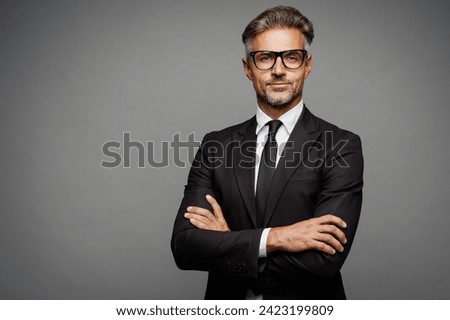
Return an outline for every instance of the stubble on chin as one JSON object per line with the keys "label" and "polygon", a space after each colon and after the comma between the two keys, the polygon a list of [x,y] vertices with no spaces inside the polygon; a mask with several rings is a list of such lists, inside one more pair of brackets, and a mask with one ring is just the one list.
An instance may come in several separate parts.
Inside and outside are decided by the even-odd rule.
{"label": "stubble on chin", "polygon": [[277,90],[273,92],[267,92],[264,94],[258,96],[259,100],[261,100],[266,105],[277,109],[286,107],[289,104],[295,99],[295,94],[293,90]]}

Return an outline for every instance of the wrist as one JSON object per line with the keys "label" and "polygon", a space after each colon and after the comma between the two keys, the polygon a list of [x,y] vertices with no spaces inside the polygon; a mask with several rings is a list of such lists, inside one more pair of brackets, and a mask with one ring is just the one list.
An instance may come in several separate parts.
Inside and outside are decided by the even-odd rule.
{"label": "wrist", "polygon": [[267,254],[268,254],[275,251],[282,250],[282,242],[281,238],[282,232],[280,232],[281,227],[277,227],[275,228],[271,228],[268,234],[266,246],[266,250]]}

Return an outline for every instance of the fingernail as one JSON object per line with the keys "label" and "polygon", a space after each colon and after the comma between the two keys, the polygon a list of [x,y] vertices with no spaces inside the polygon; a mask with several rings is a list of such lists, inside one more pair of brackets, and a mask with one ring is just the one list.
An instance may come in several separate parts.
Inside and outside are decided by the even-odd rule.
{"label": "fingernail", "polygon": [[347,228],[347,225],[344,221],[344,225],[343,223],[344,228]]}
{"label": "fingernail", "polygon": [[190,216],[188,215],[190,214],[186,213],[185,212],[184,217],[188,218]]}
{"label": "fingernail", "polygon": [[347,243],[347,239],[344,239],[344,242],[342,243],[346,244]]}
{"label": "fingernail", "polygon": [[340,252],[343,252],[344,250],[344,248],[342,246],[340,249]]}
{"label": "fingernail", "polygon": [[207,193],[206,198],[210,198],[212,197],[208,194]]}
{"label": "fingernail", "polygon": [[187,207],[187,211],[191,211],[192,207]]}
{"label": "fingernail", "polygon": [[334,255],[336,252],[333,248],[332,254]]}

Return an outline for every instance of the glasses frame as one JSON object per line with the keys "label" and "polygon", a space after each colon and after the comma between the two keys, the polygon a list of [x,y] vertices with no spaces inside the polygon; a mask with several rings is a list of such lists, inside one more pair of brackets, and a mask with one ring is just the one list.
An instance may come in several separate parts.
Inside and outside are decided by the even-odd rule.
{"label": "glasses frame", "polygon": [[[291,70],[295,70],[301,68],[303,64],[306,59],[308,52],[307,50],[301,49],[290,49],[292,50],[279,51],[261,50],[257,51],[253,51],[248,54],[249,57],[252,57],[255,67],[260,70],[264,70],[264,71],[272,69],[276,63],[276,62],[279,56],[280,57],[283,65],[284,65],[284,67]],[[296,68],[287,67],[283,59],[283,54],[287,53],[288,52],[292,52],[294,51],[298,51],[302,52],[302,60],[300,66]],[[271,53],[275,55],[275,58],[272,66],[268,68],[264,69],[259,68],[256,62],[255,55],[261,52]]]}

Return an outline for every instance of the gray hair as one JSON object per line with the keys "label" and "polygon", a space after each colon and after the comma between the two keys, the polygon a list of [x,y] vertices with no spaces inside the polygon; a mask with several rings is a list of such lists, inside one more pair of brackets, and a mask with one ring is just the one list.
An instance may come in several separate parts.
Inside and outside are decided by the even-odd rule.
{"label": "gray hair", "polygon": [[277,6],[266,10],[260,14],[249,23],[242,34],[242,41],[245,46],[246,54],[249,54],[250,41],[258,34],[269,29],[282,28],[294,28],[299,30],[305,38],[307,46],[311,45],[314,37],[313,25],[300,11],[295,8],[287,6]]}

